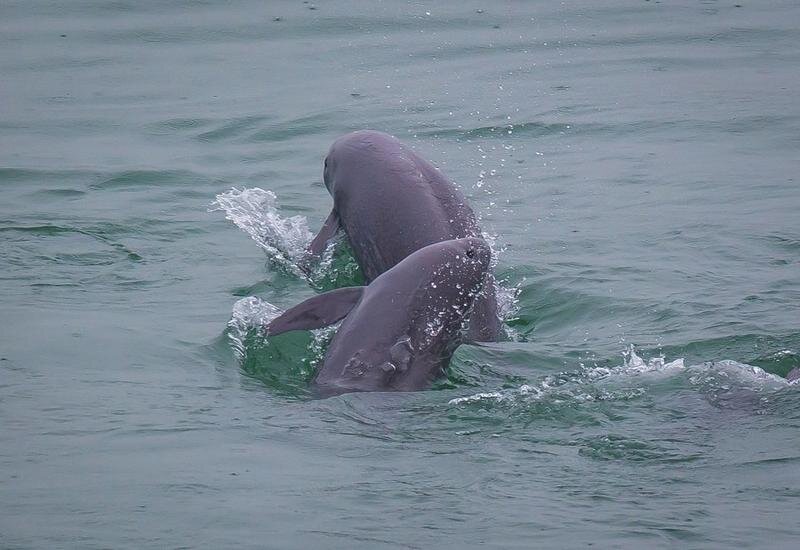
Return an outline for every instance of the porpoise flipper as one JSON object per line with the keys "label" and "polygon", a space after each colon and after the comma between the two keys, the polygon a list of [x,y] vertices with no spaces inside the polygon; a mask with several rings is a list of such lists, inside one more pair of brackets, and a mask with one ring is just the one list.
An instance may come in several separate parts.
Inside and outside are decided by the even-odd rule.
{"label": "porpoise flipper", "polygon": [[291,308],[270,322],[265,328],[267,335],[275,335],[294,330],[307,330],[321,328],[335,323],[344,318],[360,300],[366,287],[361,286],[357,287],[348,287],[334,290],[310,298]]}
{"label": "porpoise flipper", "polygon": [[339,229],[340,225],[338,214],[334,208],[331,212],[323,224],[321,229],[308,246],[308,250],[312,255],[319,256],[325,251],[328,241],[333,238]]}

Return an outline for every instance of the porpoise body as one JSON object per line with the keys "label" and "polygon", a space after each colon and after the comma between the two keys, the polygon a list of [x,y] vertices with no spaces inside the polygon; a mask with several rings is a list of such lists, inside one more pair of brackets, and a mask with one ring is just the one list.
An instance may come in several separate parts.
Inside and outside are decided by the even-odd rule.
{"label": "porpoise body", "polygon": [[489,277],[491,250],[484,240],[471,237],[434,243],[413,252],[390,269],[379,275],[367,286],[342,288],[315,296],[291,308],[264,327],[269,337],[291,330],[320,328],[343,320],[327,349],[323,362],[313,381],[314,390],[322,396],[355,391],[408,391],[426,388],[445,371],[455,349],[462,342],[462,328]]}

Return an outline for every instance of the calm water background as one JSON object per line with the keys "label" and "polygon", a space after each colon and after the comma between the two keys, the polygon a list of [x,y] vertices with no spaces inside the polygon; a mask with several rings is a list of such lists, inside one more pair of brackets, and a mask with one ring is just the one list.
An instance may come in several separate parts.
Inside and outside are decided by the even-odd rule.
{"label": "calm water background", "polygon": [[[800,536],[800,389],[779,378],[800,362],[800,101],[800,5],[793,1],[619,1],[406,3],[338,1],[300,2],[4,1],[0,5],[0,542],[2,548],[207,548],[654,547],[793,547]],[[447,380],[434,390],[409,394],[362,394],[312,401],[303,390],[319,351],[305,334],[266,346],[247,338],[238,358],[227,328],[236,301],[252,295],[284,308],[319,291],[278,265],[210,203],[231,187],[272,189],[280,216],[302,215],[315,232],[331,206],[321,181],[322,159],[335,136],[364,126],[392,132],[442,168],[466,192],[499,250],[498,274],[521,295],[509,319],[510,342],[459,348]]]}

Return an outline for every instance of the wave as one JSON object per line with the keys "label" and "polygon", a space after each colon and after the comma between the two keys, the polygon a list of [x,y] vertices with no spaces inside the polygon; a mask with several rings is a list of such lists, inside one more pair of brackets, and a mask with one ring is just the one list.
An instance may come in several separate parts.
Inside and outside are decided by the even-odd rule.
{"label": "wave", "polygon": [[618,401],[642,397],[660,382],[669,381],[685,384],[704,395],[715,405],[725,404],[728,395],[736,395],[743,391],[758,394],[774,392],[795,385],[800,385],[800,381],[788,381],[759,367],[731,360],[710,361],[687,366],[682,357],[667,362],[662,355],[645,360],[637,354],[632,344],[624,354],[623,364],[613,367],[594,366],[590,367],[581,364],[579,369],[545,376],[536,383],[526,383],[517,387],[477,393],[448,400],[450,406],[492,405],[526,406],[538,402],[548,402],[552,404],[576,404],[600,401]]}

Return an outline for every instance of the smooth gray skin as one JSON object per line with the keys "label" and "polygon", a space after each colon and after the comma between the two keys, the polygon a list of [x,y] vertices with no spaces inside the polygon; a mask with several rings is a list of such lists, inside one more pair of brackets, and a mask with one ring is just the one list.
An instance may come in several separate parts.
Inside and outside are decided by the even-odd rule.
{"label": "smooth gray skin", "polygon": [[266,334],[271,336],[290,330],[318,328],[344,320],[329,345],[322,365],[313,382],[314,389],[321,397],[355,391],[411,391],[427,388],[446,368],[456,347],[461,343],[462,328],[489,274],[491,250],[483,239],[467,238],[435,243],[414,252],[391,269],[380,275],[368,287],[348,287],[315,296],[288,310],[266,326]]}
{"label": "smooth gray skin", "polygon": [[[369,283],[417,250],[435,242],[482,235],[473,212],[458,189],[436,168],[394,137],[378,131],[362,130],[342,136],[334,142],[325,161],[324,182],[333,199],[333,208],[322,228],[309,247],[311,254],[320,255],[329,241],[341,227],[346,234],[355,257]],[[497,341],[503,334],[497,306],[492,275],[476,303],[469,322],[468,339],[474,341]]]}

